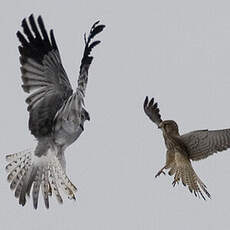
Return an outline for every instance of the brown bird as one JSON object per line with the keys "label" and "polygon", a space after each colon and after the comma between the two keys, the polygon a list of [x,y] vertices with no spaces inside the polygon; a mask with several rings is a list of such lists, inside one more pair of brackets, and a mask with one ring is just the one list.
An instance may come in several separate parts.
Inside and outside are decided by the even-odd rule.
{"label": "brown bird", "polygon": [[203,192],[205,193],[207,197],[211,198],[211,196],[207,190],[206,186],[200,179],[195,172],[191,164],[191,160],[196,161],[204,159],[217,152],[225,150],[230,148],[230,129],[216,130],[201,130],[193,131],[183,135],[180,135],[177,123],[172,120],[166,120],[162,121],[159,108],[157,103],[154,103],[154,97],[149,101],[147,96],[144,102],[144,110],[147,116],[162,130],[165,143],[167,149],[166,156],[166,162],[164,166],[155,176],[156,177],[163,173],[165,175],[164,168],[169,170],[168,174],[171,176],[174,175],[173,186],[181,180],[184,186],[188,186],[189,191],[199,197],[201,195],[204,200],[206,200],[205,196]]}

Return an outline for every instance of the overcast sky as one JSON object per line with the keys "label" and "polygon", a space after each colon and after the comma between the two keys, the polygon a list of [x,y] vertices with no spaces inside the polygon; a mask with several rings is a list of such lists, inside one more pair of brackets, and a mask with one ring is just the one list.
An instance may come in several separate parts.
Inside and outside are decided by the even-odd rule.
{"label": "overcast sky", "polygon": [[[193,196],[182,184],[173,188],[172,184],[173,178],[163,175],[155,180],[154,175],[164,164],[166,150],[161,132],[144,114],[142,106],[145,96],[155,97],[158,102],[163,119],[173,119],[178,122],[181,134],[196,129],[214,129],[230,127],[230,5],[229,1],[194,0],[190,1],[181,0],[103,1],[42,1],[6,1],[2,0],[0,9],[1,41],[0,45],[1,75],[0,95],[1,105],[1,133],[0,144],[2,153],[0,162],[0,229],[16,229],[99,230],[118,230],[210,229],[229,229],[230,221],[229,205],[230,201],[230,150],[220,153],[200,162],[193,162],[194,169],[207,186],[213,198],[206,202]],[[33,13],[36,17],[41,14],[48,30],[53,28],[66,72],[75,88],[84,45],[82,36],[98,18],[107,28],[97,37],[103,42],[92,51],[95,58],[90,68],[86,99],[85,103],[91,117],[91,121],[85,124],[85,131],[78,140],[66,150],[67,166],[67,174],[78,189],[76,202],[66,199],[63,205],[57,204],[56,199],[52,197],[49,211],[45,209],[42,198],[40,196],[38,211],[33,210],[31,198],[24,208],[19,205],[6,180],[5,163],[5,153],[13,153],[35,146],[36,142],[27,127],[28,117],[25,101],[26,95],[21,88],[18,42],[15,34],[20,28],[21,20]]]}

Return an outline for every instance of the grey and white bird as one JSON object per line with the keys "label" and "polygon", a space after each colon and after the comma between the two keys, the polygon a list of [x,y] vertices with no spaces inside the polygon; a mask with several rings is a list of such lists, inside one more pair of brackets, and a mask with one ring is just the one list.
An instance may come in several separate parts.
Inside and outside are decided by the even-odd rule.
{"label": "grey and white bird", "polygon": [[88,36],[84,35],[85,46],[78,79],[78,84],[74,93],[66,73],[64,69],[52,29],[48,35],[41,16],[38,17],[36,22],[32,14],[27,20],[23,19],[22,23],[23,33],[17,31],[17,36],[21,44],[19,47],[22,78],[22,87],[25,92],[30,94],[25,101],[28,105],[27,109],[29,113],[29,128],[32,135],[34,135],[38,142],[35,150],[28,150],[5,156],[8,163],[5,170],[9,173],[7,179],[10,183],[10,188],[15,191],[15,197],[19,199],[19,204],[24,206],[26,202],[26,195],[30,195],[32,189],[33,206],[37,210],[38,203],[39,191],[41,190],[46,208],[49,208],[49,196],[55,195],[59,203],[63,202],[62,196],[60,190],[67,195],[69,199],[75,199],[76,188],[71,182],[66,174],[65,149],[75,141],[76,141],[84,130],[84,122],[91,119],[85,107],[84,100],[86,88],[88,80],[88,73],[89,67],[93,59],[91,52],[94,47],[100,43],[98,40],[94,41],[94,37],[104,29],[104,25],[99,24],[99,20],[93,25]]}
{"label": "grey and white bird", "polygon": [[191,160],[196,161],[207,158],[213,154],[230,148],[230,129],[214,130],[201,130],[193,131],[183,135],[180,135],[178,126],[176,122],[172,120],[162,120],[158,106],[158,104],[154,102],[154,97],[149,101],[147,96],[144,102],[144,110],[147,116],[162,130],[165,143],[167,149],[166,156],[166,162],[163,168],[157,173],[155,177],[159,176],[161,173],[165,174],[164,169],[168,169],[169,170],[168,174],[171,176],[174,175],[173,186],[181,180],[184,186],[187,185],[190,192],[195,194],[196,197],[201,195],[203,199],[206,199],[205,195],[210,198],[212,198],[207,190],[206,186],[200,179],[195,172],[191,164]]}

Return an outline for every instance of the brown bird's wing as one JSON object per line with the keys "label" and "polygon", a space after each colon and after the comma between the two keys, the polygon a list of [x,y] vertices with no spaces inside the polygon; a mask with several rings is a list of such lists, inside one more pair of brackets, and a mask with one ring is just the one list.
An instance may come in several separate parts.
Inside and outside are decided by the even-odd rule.
{"label": "brown bird's wing", "polygon": [[72,94],[72,89],[65,71],[63,67],[58,49],[52,29],[50,32],[50,36],[48,35],[41,16],[37,18],[37,25],[32,14],[29,18],[29,24],[25,18],[22,22],[23,32],[17,31],[17,36],[21,44],[19,47],[21,67],[23,85],[22,86],[24,91],[31,94],[26,100],[28,106],[28,110],[30,114],[29,123],[29,128],[34,136],[38,138],[49,135],[52,131],[53,127],[53,122],[55,115],[64,103]]}
{"label": "brown bird's wing", "polygon": [[158,109],[158,104],[156,103],[154,103],[154,98],[152,98],[149,102],[148,97],[146,97],[144,103],[143,108],[144,106],[144,110],[147,116],[158,126],[159,126],[159,125],[162,121],[159,108]]}
{"label": "brown bird's wing", "polygon": [[175,162],[176,164],[174,170],[175,170],[175,174],[173,184],[174,185],[180,181],[180,179],[185,187],[187,185],[190,192],[199,197],[200,195],[205,201],[206,199],[204,195],[203,192],[205,193],[207,197],[211,198],[211,196],[207,190],[205,185],[199,178],[192,167],[190,160],[185,155],[180,153],[181,152],[176,152],[175,155]]}
{"label": "brown bird's wing", "polygon": [[183,142],[185,146],[190,159],[194,160],[199,160],[204,159],[213,154],[217,152],[223,151],[229,148],[230,148],[230,129],[225,129],[221,130],[200,130],[191,132],[183,135],[179,137],[182,142]]}

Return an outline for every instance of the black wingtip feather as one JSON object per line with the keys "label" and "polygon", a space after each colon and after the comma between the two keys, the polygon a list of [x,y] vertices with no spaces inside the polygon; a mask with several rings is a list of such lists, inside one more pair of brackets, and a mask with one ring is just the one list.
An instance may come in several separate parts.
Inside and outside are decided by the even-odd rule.
{"label": "black wingtip feather", "polygon": [[154,98],[152,98],[149,102],[147,95],[144,102],[144,111],[149,118],[155,123],[159,126],[159,125],[162,121],[159,108],[158,109],[158,104],[156,103],[154,103]]}
{"label": "black wingtip feather", "polygon": [[85,55],[88,55],[86,56],[90,55],[91,52],[94,47],[98,45],[101,41],[97,40],[97,41],[92,42],[90,46],[89,45],[87,52],[89,53]]}
{"label": "black wingtip feather", "polygon": [[34,22],[34,17],[33,12],[31,15],[30,13],[29,20],[29,21],[33,20]]}
{"label": "black wingtip feather", "polygon": [[144,101],[144,105],[143,106],[145,110],[146,105],[147,107],[148,101],[148,97],[147,95]]}
{"label": "black wingtip feather", "polygon": [[34,37],[31,31],[25,18],[24,18],[22,22],[23,31],[25,35],[26,35],[29,41],[32,42],[34,39]]}
{"label": "black wingtip feather", "polygon": [[17,31],[16,35],[21,43],[22,45],[22,49],[23,47],[24,46],[28,46],[28,42],[24,36],[20,31]]}
{"label": "black wingtip feather", "polygon": [[45,41],[49,42],[49,38],[47,32],[42,18],[41,15],[39,15],[37,20],[38,22],[38,24],[41,30],[42,35]]}
{"label": "black wingtip feather", "polygon": [[94,38],[95,36],[96,35],[102,31],[103,31],[103,30],[105,27],[105,25],[99,25],[95,27],[92,27],[92,30],[91,30],[89,38],[90,40]]}
{"label": "black wingtip feather", "polygon": [[152,98],[149,103],[149,107],[152,107],[154,103],[154,98]]}
{"label": "black wingtip feather", "polygon": [[93,25],[92,28],[95,28],[98,23],[99,25],[100,20],[96,21]]}
{"label": "black wingtip feather", "polygon": [[80,72],[81,72],[83,65],[90,65],[93,59],[92,55],[91,57],[90,55],[93,48],[98,45],[101,41],[98,40],[91,43],[91,40],[99,33],[105,28],[105,25],[98,25],[100,21],[96,21],[91,28],[89,33],[88,38],[86,38],[86,34],[84,34],[85,47],[82,60],[81,61]]}
{"label": "black wingtip feather", "polygon": [[31,14],[29,18],[29,20],[33,33],[34,31],[35,36],[37,39],[37,40],[41,41],[42,39],[40,34],[36,25],[36,23],[34,19],[33,14]]}
{"label": "black wingtip feather", "polygon": [[29,17],[30,18],[34,18],[34,16],[32,12]]}
{"label": "black wingtip feather", "polygon": [[105,25],[99,25],[97,24],[101,21],[98,21],[94,23],[90,30],[90,31],[87,41],[86,40],[86,35],[85,37],[86,45],[89,45],[90,41],[99,33],[105,28]]}
{"label": "black wingtip feather", "polygon": [[[38,16],[37,20],[35,20],[33,14],[31,14],[28,18],[28,23],[25,17],[22,21],[23,32],[22,34],[19,30],[16,34],[21,44],[20,48],[19,46],[19,51],[22,57],[31,58],[38,62],[38,63],[42,63],[43,58],[47,54],[52,50],[58,50],[54,35],[52,29],[50,32],[50,39],[49,37],[44,24],[43,20],[41,16]],[[29,26],[30,23],[30,28]]]}
{"label": "black wingtip feather", "polygon": [[53,29],[50,30],[51,43],[54,49],[58,50],[58,49],[54,35]]}

